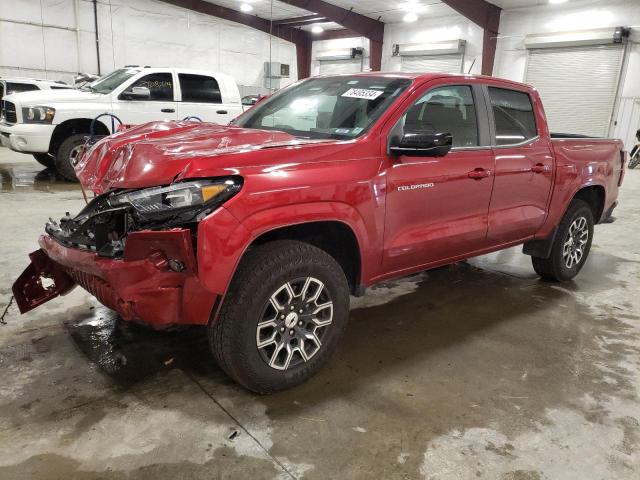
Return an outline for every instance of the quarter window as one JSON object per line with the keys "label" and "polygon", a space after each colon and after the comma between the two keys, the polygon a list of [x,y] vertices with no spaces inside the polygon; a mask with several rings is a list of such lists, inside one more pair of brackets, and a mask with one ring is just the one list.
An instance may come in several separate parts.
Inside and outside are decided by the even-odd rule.
{"label": "quarter window", "polygon": [[530,96],[526,93],[502,88],[489,87],[489,93],[495,122],[496,132],[496,136],[495,140],[497,145],[509,145],[521,143],[537,136],[537,130],[533,108]]}
{"label": "quarter window", "polygon": [[210,103],[222,103],[220,89],[217,80],[212,77],[200,75],[188,74],[179,74],[179,79],[183,102]]}
{"label": "quarter window", "polygon": [[478,146],[478,130],[476,113],[471,86],[447,86],[432,89],[408,109],[403,118],[404,131],[429,131],[452,134],[454,147]]}
{"label": "quarter window", "polygon": [[136,81],[130,88],[137,87],[145,87],[149,89],[151,95],[150,98],[151,101],[166,101],[173,102],[173,82],[171,73],[154,73],[145,76]]}

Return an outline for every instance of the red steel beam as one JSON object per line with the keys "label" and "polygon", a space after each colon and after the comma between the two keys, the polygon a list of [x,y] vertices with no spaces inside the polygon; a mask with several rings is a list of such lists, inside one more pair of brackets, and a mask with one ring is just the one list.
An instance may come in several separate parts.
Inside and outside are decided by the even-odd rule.
{"label": "red steel beam", "polygon": [[[370,42],[370,68],[374,71],[379,71],[381,67],[382,51],[382,47],[384,32],[384,23],[361,14],[343,8],[321,0],[278,0],[280,1],[315,13],[324,16],[329,20],[337,23],[346,29],[358,35],[344,34],[350,37],[357,36],[362,36],[368,38]],[[332,37],[335,38],[346,38],[344,37]],[[321,39],[319,36],[313,38]]]}
{"label": "red steel beam", "polygon": [[335,30],[325,30],[321,33],[316,34],[312,34],[312,40],[327,40],[331,39],[352,38],[360,37],[361,35],[354,31],[349,29],[337,29]]}
{"label": "red steel beam", "polygon": [[499,31],[501,8],[498,7],[484,0],[441,0],[447,5],[479,26],[484,29],[483,41],[482,74],[487,75],[492,75],[494,66],[497,38]]}
{"label": "red steel beam", "polygon": [[253,15],[247,14],[202,0],[159,0],[165,3],[180,7],[197,12],[227,20],[244,25],[259,30],[295,44],[296,48],[298,75],[298,79],[307,78],[310,74],[311,62],[311,37],[309,32],[308,32],[285,25],[279,25],[273,24],[268,20]]}
{"label": "red steel beam", "polygon": [[383,42],[384,27],[384,23],[366,16],[329,3],[322,0],[278,0],[284,3],[288,4],[313,12],[356,32],[360,35],[379,42]]}
{"label": "red steel beam", "polygon": [[278,20],[274,20],[273,23],[275,25],[283,25],[291,27],[297,26],[301,26],[321,22],[325,22],[327,21],[326,17],[321,16],[317,15],[310,15],[293,18],[284,19]]}

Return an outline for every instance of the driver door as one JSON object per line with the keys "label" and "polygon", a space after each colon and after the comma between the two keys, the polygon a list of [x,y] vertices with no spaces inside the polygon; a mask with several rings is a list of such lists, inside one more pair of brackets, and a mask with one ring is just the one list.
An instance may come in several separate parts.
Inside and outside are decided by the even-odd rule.
{"label": "driver door", "polygon": [[[150,73],[141,77],[130,85],[118,96],[118,100],[114,104],[114,114],[118,116],[124,124],[136,125],[156,120],[177,120],[177,103],[175,99],[175,90],[173,76],[170,71]],[[128,97],[126,93],[134,87],[147,87],[150,92],[150,97],[145,99],[139,99]]]}
{"label": "driver door", "polygon": [[447,132],[452,134],[454,148],[444,157],[402,155],[389,157],[391,166],[387,171],[387,186],[383,270],[387,272],[418,270],[445,260],[481,249],[486,246],[489,206],[493,182],[494,158],[489,144],[488,123],[481,87],[469,85],[443,85],[428,90],[406,110],[392,131],[400,130],[400,135],[413,131]]}

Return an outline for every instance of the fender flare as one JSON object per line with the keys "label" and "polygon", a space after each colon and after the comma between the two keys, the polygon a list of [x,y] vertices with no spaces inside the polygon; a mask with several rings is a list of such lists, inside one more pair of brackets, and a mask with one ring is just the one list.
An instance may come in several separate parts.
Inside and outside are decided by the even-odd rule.
{"label": "fender flare", "polygon": [[199,277],[202,284],[209,290],[224,297],[240,261],[251,244],[260,236],[275,230],[301,224],[326,221],[339,222],[345,224],[353,233],[357,242],[361,257],[360,278],[365,279],[371,276],[367,269],[375,255],[375,247],[368,242],[370,237],[363,218],[355,208],[342,202],[308,202],[266,209],[248,216],[240,222],[233,216],[231,212],[223,207],[202,221],[198,230],[198,244],[197,253]]}

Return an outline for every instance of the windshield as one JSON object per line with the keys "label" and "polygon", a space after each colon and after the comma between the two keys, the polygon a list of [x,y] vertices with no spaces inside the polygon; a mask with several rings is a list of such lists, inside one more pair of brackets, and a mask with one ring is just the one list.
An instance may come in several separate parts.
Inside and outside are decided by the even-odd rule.
{"label": "windshield", "polygon": [[241,127],[284,131],[297,137],[310,138],[332,138],[345,139],[354,138],[366,131],[410,84],[411,80],[407,79],[380,77],[356,77],[343,76],[310,79],[296,86],[282,91],[250,110],[244,115],[238,118],[235,124]]}
{"label": "windshield", "polygon": [[102,94],[110,93],[128,79],[140,72],[139,69],[130,68],[126,69],[119,69],[101,78],[86,86],[82,87],[82,90],[90,90],[99,93],[104,93]]}

